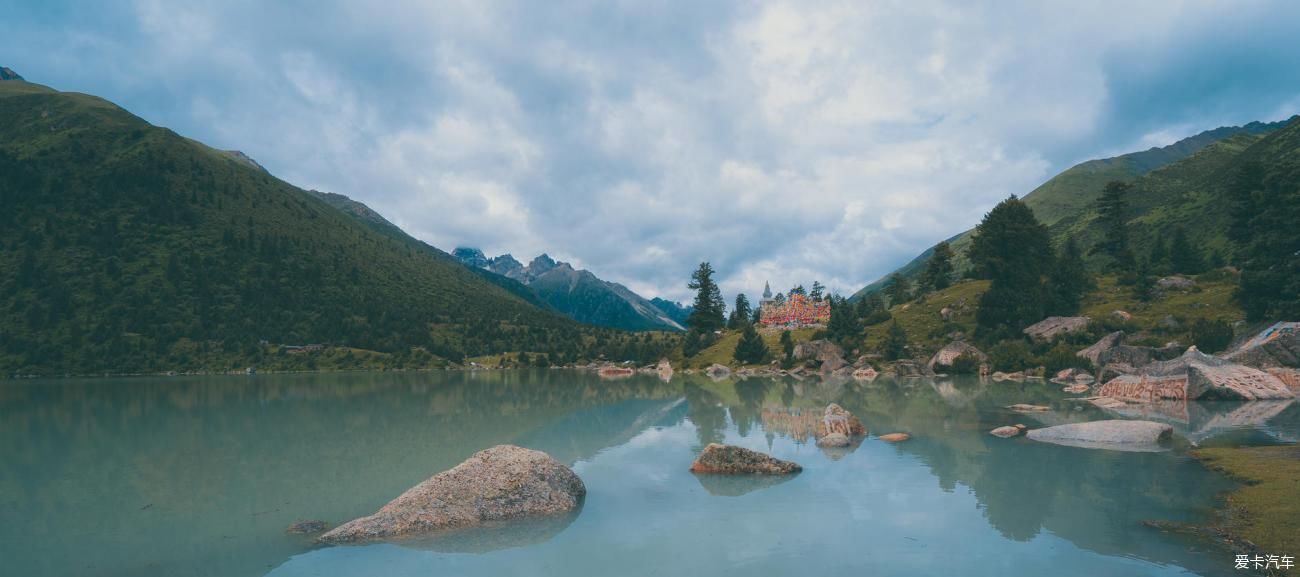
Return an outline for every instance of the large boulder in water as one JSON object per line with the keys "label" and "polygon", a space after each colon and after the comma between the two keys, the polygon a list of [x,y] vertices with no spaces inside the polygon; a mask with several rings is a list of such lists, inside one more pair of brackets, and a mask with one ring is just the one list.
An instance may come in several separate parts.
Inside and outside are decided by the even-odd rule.
{"label": "large boulder in water", "polygon": [[965,355],[978,359],[979,363],[985,363],[988,359],[986,355],[977,348],[963,341],[953,341],[938,351],[930,360],[926,366],[932,371],[939,370],[951,367],[958,357]]}
{"label": "large boulder in water", "polygon": [[1248,340],[1226,355],[1227,360],[1255,368],[1300,367],[1300,322],[1278,322]]}
{"label": "large boulder in water", "polygon": [[500,445],[477,453],[456,467],[438,474],[413,487],[371,515],[350,521],[322,535],[319,540],[324,543],[351,543],[423,535],[446,529],[475,527],[490,522],[563,513],[576,508],[586,493],[585,485],[571,469],[542,452],[509,445]]}
{"label": "large boulder in water", "polygon": [[796,463],[780,460],[759,452],[735,446],[710,443],[690,466],[690,472],[712,474],[789,474],[801,471],[802,467]]}
{"label": "large boulder in water", "polygon": [[1171,361],[1153,362],[1134,374],[1116,376],[1095,391],[1099,396],[1143,401],[1163,399],[1188,400],[1200,399],[1251,400],[1281,399],[1294,398],[1295,394],[1277,377],[1266,372],[1201,353],[1194,346],[1180,357]]}
{"label": "large boulder in water", "polygon": [[1078,331],[1086,330],[1090,323],[1090,317],[1070,317],[1052,316],[1027,327],[1022,332],[1034,339],[1050,341],[1061,335]]}
{"label": "large boulder in water", "polygon": [[821,419],[816,423],[815,436],[818,446],[830,447],[849,446],[853,437],[865,435],[865,429],[861,422],[851,413],[837,404],[833,403],[826,407]]}
{"label": "large boulder in water", "polygon": [[1125,334],[1123,331],[1115,331],[1102,338],[1096,343],[1076,353],[1078,357],[1089,360],[1096,367],[1101,367],[1102,363],[1101,357],[1103,353],[1118,345],[1123,341]]}
{"label": "large boulder in water", "polygon": [[1031,440],[1069,446],[1131,451],[1154,451],[1161,450],[1159,443],[1170,438],[1173,428],[1167,424],[1145,421],[1115,420],[1104,420],[1061,425],[1028,431],[1027,436]]}

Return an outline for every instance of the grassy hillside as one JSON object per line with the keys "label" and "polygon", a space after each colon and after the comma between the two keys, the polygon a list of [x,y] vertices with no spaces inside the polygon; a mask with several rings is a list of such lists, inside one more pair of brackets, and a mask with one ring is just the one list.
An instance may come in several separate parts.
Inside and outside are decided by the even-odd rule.
{"label": "grassy hillside", "polygon": [[[1132,182],[1135,188],[1130,197],[1136,241],[1145,241],[1176,226],[1185,226],[1195,239],[1215,251],[1227,251],[1223,232],[1227,228],[1226,211],[1221,192],[1223,176],[1247,149],[1270,138],[1285,141],[1278,136],[1292,121],[1271,123],[1254,122],[1240,127],[1224,127],[1204,132],[1165,147],[1080,163],[1055,176],[1023,197],[1040,221],[1049,226],[1057,244],[1072,235],[1085,247],[1097,241],[1099,234],[1094,223],[1096,216],[1093,206],[1108,181]],[[966,251],[970,244],[973,228],[947,239],[956,254],[955,265],[960,272],[967,269]],[[923,269],[931,254],[929,249],[895,271],[910,279]],[[856,292],[854,299],[882,289],[890,274]]]}
{"label": "grassy hillside", "polygon": [[136,372],[175,370],[219,370],[277,361],[263,345],[319,343],[390,354],[394,364],[428,365],[467,355],[524,349],[578,356],[618,341],[617,335],[586,328],[537,307],[433,250],[426,250],[369,225],[239,159],[154,126],[98,97],[61,92],[20,81],[0,81],[0,116],[7,126],[0,133],[0,254],[0,269],[13,272],[0,278],[0,374]]}
{"label": "grassy hillside", "polygon": [[[730,330],[723,332],[718,341],[702,350],[694,356],[688,359],[681,354],[681,348],[677,347],[670,358],[674,367],[704,369],[713,364],[719,364],[729,366],[738,366],[733,356],[736,346],[740,339],[740,331]],[[759,333],[771,354],[773,359],[779,359],[782,352],[780,341],[781,330],[767,329],[760,329]],[[808,340],[812,338],[817,329],[810,328],[791,330],[793,341]]]}
{"label": "grassy hillside", "polygon": [[[1113,275],[1097,278],[1097,286],[1085,296],[1080,314],[1098,321],[1090,338],[1114,329],[1121,329],[1133,335],[1136,340],[1159,344],[1172,340],[1185,344],[1191,343],[1190,326],[1200,319],[1234,323],[1243,319],[1244,315],[1231,297],[1236,285],[1236,277],[1219,271],[1197,276],[1197,287],[1187,292],[1175,291],[1159,295],[1150,302],[1144,303],[1134,296],[1133,287],[1119,285]],[[891,308],[892,316],[906,332],[915,358],[927,358],[952,340],[951,333],[960,332],[970,341],[975,330],[975,317],[979,299],[988,288],[988,281],[966,280],[947,289],[929,294],[923,298]],[[879,350],[890,321],[867,327],[865,334],[865,346],[868,351]],[[1132,314],[1131,321],[1122,323],[1111,318],[1111,313],[1117,309]],[[944,321],[941,311],[946,308],[952,311],[949,321]],[[1176,321],[1177,327],[1162,326],[1169,317]],[[1081,348],[1088,342],[1074,343],[1073,349]],[[1001,369],[1016,370],[1023,367],[996,367]]]}

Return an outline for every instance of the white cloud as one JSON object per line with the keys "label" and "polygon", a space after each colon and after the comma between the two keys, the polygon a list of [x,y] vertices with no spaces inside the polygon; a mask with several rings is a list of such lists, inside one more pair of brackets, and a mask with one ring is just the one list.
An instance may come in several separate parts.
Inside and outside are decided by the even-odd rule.
{"label": "white cloud", "polygon": [[[129,26],[69,27],[57,35],[16,33],[13,37],[69,76],[94,70],[90,83],[144,116],[221,147],[242,149],[294,184],[347,194],[368,204],[419,237],[445,249],[464,243],[526,259],[545,250],[648,295],[687,299],[686,279],[699,260],[712,260],[727,292],[760,290],[767,279],[777,290],[818,279],[840,292],[853,292],[937,241],[974,224],[987,209],[1010,193],[1024,194],[1072,160],[1164,143],[1222,120],[1247,120],[1298,109],[1294,91],[1234,117],[1184,94],[1185,111],[1152,120],[1124,114],[1150,114],[1128,85],[1171,69],[1193,48],[1229,30],[1249,35],[1251,23],[1277,20],[1264,6],[1000,4],[992,8],[942,1],[891,3],[804,2],[607,4],[464,2],[399,2],[378,10],[363,2],[313,3],[311,19],[289,4],[138,1]],[[1297,78],[1283,66],[1266,80]],[[140,110],[170,99],[178,106]]]}

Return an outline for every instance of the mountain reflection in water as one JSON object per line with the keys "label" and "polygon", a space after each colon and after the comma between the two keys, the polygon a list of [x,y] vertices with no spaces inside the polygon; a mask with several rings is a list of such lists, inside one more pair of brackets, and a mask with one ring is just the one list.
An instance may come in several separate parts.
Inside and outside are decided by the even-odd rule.
{"label": "mountain reflection in water", "polygon": [[[1086,575],[1231,574],[1230,556],[1189,550],[1188,544],[1140,526],[1143,519],[1192,520],[1207,514],[1216,493],[1232,486],[1177,450],[1153,455],[1068,448],[989,436],[988,429],[1021,421],[1031,427],[1113,417],[1040,383],[981,383],[973,379],[930,381],[722,380],[678,374],[667,384],[650,375],[605,382],[588,373],[539,369],[530,371],[336,374],[11,382],[0,387],[0,510],[9,521],[0,532],[0,556],[15,575],[301,575],[430,574],[788,574],[814,567],[861,569],[877,575],[1046,573]],[[503,442],[538,448],[575,467],[590,490],[582,511],[568,518],[474,532],[403,543],[321,548],[282,531],[295,520],[324,519],[335,524],[373,511],[411,486],[483,449]],[[1170,421],[1192,443],[1294,442],[1300,429],[1300,412],[1294,404],[1194,404],[1182,407],[1150,407],[1136,417]],[[704,478],[685,471],[696,451],[709,442],[734,443],[804,464],[803,474],[774,480]],[[837,401],[864,421],[870,437],[845,450],[816,449],[803,420]],[[1000,408],[1017,402],[1050,405],[1048,414],[1018,415]],[[895,430],[912,433],[911,441],[885,445],[874,436]]]}

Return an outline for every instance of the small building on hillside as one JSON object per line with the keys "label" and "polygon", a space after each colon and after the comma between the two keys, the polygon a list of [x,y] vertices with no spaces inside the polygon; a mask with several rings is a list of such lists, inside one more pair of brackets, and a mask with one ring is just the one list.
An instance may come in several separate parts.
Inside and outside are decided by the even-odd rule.
{"label": "small building on hillside", "polygon": [[766,327],[775,327],[794,328],[819,325],[824,325],[830,320],[830,303],[825,300],[813,300],[802,294],[794,294],[783,301],[769,298],[770,290],[766,290],[764,299],[760,303],[760,325]]}

